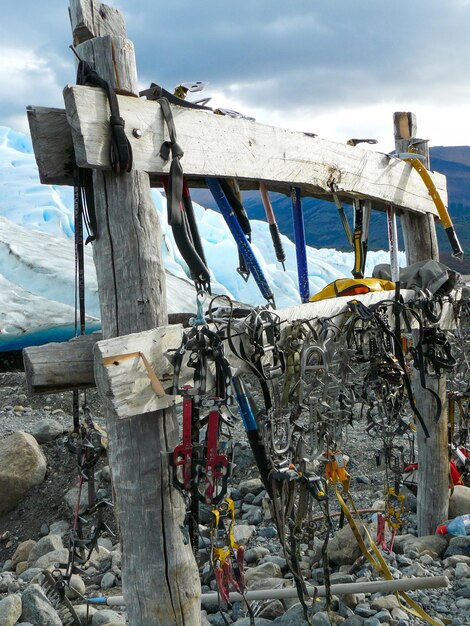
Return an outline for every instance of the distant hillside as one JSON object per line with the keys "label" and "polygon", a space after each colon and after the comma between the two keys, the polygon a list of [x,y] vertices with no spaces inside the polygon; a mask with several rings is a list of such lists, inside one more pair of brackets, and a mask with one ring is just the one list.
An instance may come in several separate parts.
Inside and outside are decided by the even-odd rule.
{"label": "distant hillside", "polygon": [[[449,244],[442,228],[437,228],[442,261],[463,273],[470,273],[470,146],[443,147],[431,147],[431,169],[446,175],[449,198],[449,209],[460,240],[467,257],[462,265],[451,257]],[[348,243],[340,222],[335,205],[332,203],[307,197],[303,202],[307,244],[319,248],[335,248],[341,250],[348,250]],[[270,196],[281,232],[293,239],[293,229],[290,199],[286,196],[272,193]],[[388,244],[385,214],[374,212],[371,220],[369,244],[371,249],[388,249]],[[265,215],[260,196],[257,192],[243,192],[244,204],[250,218],[265,220]],[[196,189],[192,192],[195,200],[206,207],[218,209],[209,191],[204,189]],[[351,225],[352,223],[352,207],[345,206]]]}

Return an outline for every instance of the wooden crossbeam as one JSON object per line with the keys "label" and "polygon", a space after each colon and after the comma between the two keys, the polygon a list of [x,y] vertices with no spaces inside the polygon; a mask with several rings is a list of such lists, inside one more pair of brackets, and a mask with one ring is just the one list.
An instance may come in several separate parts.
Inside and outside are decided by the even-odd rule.
{"label": "wooden crossbeam", "polygon": [[[270,189],[288,193],[291,185],[301,187],[303,195],[330,198],[332,184],[336,185],[340,196],[370,198],[378,209],[387,204],[415,212],[437,214],[434,204],[420,178],[409,164],[387,155],[322,139],[305,133],[272,127],[247,120],[215,115],[211,112],[194,110],[172,106],[179,142],[185,153],[181,160],[186,176],[199,182],[208,176],[237,178],[243,187],[256,188],[259,180],[266,180]],[[81,166],[109,170],[109,111],[103,90],[80,86],[69,86],[63,91],[67,114],[72,131],[77,162]],[[118,96],[121,116],[126,120],[126,132],[132,144],[135,168],[158,176],[169,171],[169,162],[162,159],[159,153],[162,142],[168,138],[159,103],[125,96]],[[445,176],[434,173],[433,178],[444,202],[448,203]],[[138,131],[139,138],[133,136],[134,131]]]}

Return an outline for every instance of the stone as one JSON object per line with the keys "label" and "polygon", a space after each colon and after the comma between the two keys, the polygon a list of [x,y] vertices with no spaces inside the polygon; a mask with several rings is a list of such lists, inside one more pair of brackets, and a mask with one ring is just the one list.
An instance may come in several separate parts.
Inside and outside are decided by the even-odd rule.
{"label": "stone", "polygon": [[372,600],[370,604],[372,609],[376,609],[378,611],[385,609],[391,611],[395,608],[399,608],[400,604],[396,597],[392,594],[384,596],[380,596]]}
{"label": "stone", "polygon": [[30,566],[34,565],[39,558],[53,551],[58,550],[64,548],[61,536],[56,534],[50,534],[46,536],[41,538],[34,546],[29,553],[28,560],[29,567]]}
{"label": "stone", "polygon": [[[273,624],[278,624],[278,622],[273,622],[272,620],[268,620],[263,618],[256,618],[256,626],[273,626]],[[250,618],[248,617],[243,617],[234,622],[234,626],[250,626]],[[307,624],[307,622],[304,623]],[[293,623],[292,626],[294,626]]]}
{"label": "stone", "polygon": [[234,536],[235,542],[240,544],[245,545],[248,540],[254,535],[256,531],[256,527],[252,525],[245,524],[245,525],[240,524],[236,524],[234,528]]}
{"label": "stone", "polygon": [[62,622],[59,616],[47,599],[40,586],[35,584],[30,584],[23,592],[21,597],[22,603],[22,607],[21,620],[30,622],[36,626],[62,626]]}
{"label": "stone", "polygon": [[69,531],[70,527],[70,525],[68,521],[64,520],[59,520],[55,522],[54,522],[50,525],[49,532],[49,534],[53,535],[54,534],[60,535],[62,536]]}
{"label": "stone", "polygon": [[30,568],[28,566],[28,569],[26,570],[18,576],[18,580],[25,581],[23,582],[27,583],[31,582],[34,577],[39,575],[40,574],[42,570],[39,568],[34,567]]}
{"label": "stone", "polygon": [[364,620],[363,625],[364,626],[381,626],[381,623],[379,619],[375,616],[374,616]]}
{"label": "stone", "polygon": [[123,616],[116,612],[112,610],[107,609],[103,609],[96,612],[93,616],[91,622],[91,626],[103,626],[108,625],[112,623],[119,624],[124,624],[125,620]]}
{"label": "stone", "polygon": [[60,549],[52,551],[40,557],[34,564],[37,567],[44,569],[49,569],[50,567],[54,567],[56,563],[66,563],[68,559],[68,550],[65,548],[60,548]]}
{"label": "stone", "polygon": [[365,602],[365,594],[361,593],[349,593],[343,595],[342,598],[343,601],[348,607],[355,608],[357,605]]}
{"label": "stone", "polygon": [[342,622],[342,626],[363,626],[364,622],[364,618],[363,618],[358,615],[353,615]]}
{"label": "stone", "polygon": [[373,609],[367,604],[358,604],[355,608],[355,613],[360,616],[366,618],[372,617],[373,616],[377,613],[377,609]]}
{"label": "stone", "polygon": [[15,571],[17,575],[19,575],[23,573],[28,569],[28,565],[27,561],[20,561],[16,566],[16,567]]}
{"label": "stone", "polygon": [[58,421],[47,418],[42,418],[33,424],[31,428],[31,433],[38,443],[44,443],[52,441],[62,435],[64,431],[63,425]]}
{"label": "stone", "polygon": [[258,613],[259,617],[264,619],[273,620],[280,616],[284,614],[285,611],[284,606],[280,600],[274,600],[267,605]]}
{"label": "stone", "polygon": [[331,622],[330,618],[327,612],[323,611],[322,611],[315,613],[311,619],[311,622],[312,626],[330,626]]}
{"label": "stone", "polygon": [[87,609],[88,611],[89,618],[92,618],[97,611],[97,609],[90,605],[82,604],[74,605],[75,612],[76,612],[79,619],[81,620],[82,624],[86,624],[87,616]]}
{"label": "stone", "polygon": [[409,536],[403,545],[403,550],[404,554],[409,556],[411,553],[415,553],[419,556],[428,551],[439,557],[443,555],[447,547],[447,541],[445,537],[435,534],[437,535],[428,535],[419,537]]}
{"label": "stone", "polygon": [[246,570],[245,575],[245,579],[248,587],[250,583],[267,578],[282,578],[281,569],[278,564],[267,562],[250,569]]}
{"label": "stone", "polygon": [[22,613],[22,605],[21,596],[18,594],[11,594],[0,601],[0,624],[3,626],[14,626],[19,619]]}
{"label": "stone", "polygon": [[278,533],[276,528],[272,526],[267,526],[269,527],[264,527],[259,529],[257,534],[261,537],[267,538],[269,539],[273,539],[277,537]]}
{"label": "stone", "polygon": [[453,519],[458,516],[470,513],[470,487],[465,486],[461,485],[455,485],[451,496],[449,500],[449,506],[448,515],[449,519]]}
{"label": "stone", "polygon": [[12,567],[16,568],[17,564],[24,561],[27,561],[30,553],[33,548],[36,544],[36,541],[32,540],[28,540],[20,543],[16,549],[12,557]]}
{"label": "stone", "polygon": [[[328,556],[330,561],[338,565],[351,564],[361,555],[361,550],[353,533],[349,525],[345,525],[342,529],[340,529],[328,543]],[[360,527],[359,530],[363,538],[365,533],[364,529]]]}
{"label": "stone", "polygon": [[445,569],[449,567],[455,567],[457,563],[465,563],[469,565],[470,565],[470,557],[462,555],[455,555],[447,558],[443,561],[443,565]]}
{"label": "stone", "polygon": [[79,575],[73,574],[70,580],[70,585],[65,586],[65,593],[68,599],[73,600],[85,595],[86,590],[85,583]]}
{"label": "stone", "polygon": [[384,623],[388,624],[390,622],[391,618],[391,612],[386,609],[382,609],[373,616],[373,618],[377,619],[380,623]]}
{"label": "stone", "polygon": [[268,562],[277,564],[281,569],[283,571],[287,570],[287,562],[285,558],[280,556],[274,555],[268,555],[270,556],[266,556],[261,559],[260,563],[266,563]]}
{"label": "stone", "polygon": [[470,536],[462,536],[452,537],[449,542],[449,544],[444,555],[445,558],[452,556],[461,555],[465,556],[470,557]]}
{"label": "stone", "polygon": [[[78,500],[78,486],[75,486],[68,490],[64,497],[65,502],[69,507],[71,511],[75,510]],[[84,489],[81,493],[80,500],[80,504],[79,511],[82,512],[88,507],[88,490]]]}
{"label": "stone", "polygon": [[24,498],[30,489],[41,484],[44,480],[46,472],[46,460],[37,442],[30,434],[18,431],[0,440],[0,492],[2,496],[0,503],[0,515],[13,510]]}
{"label": "stone", "polygon": [[257,495],[263,491],[264,487],[263,483],[262,483],[261,479],[257,478],[246,480],[239,482],[238,488],[243,498],[246,494],[251,493]]}
{"label": "stone", "polygon": [[401,620],[409,623],[410,617],[409,613],[408,613],[401,608],[393,608],[391,612],[392,618],[396,620]]}
{"label": "stone", "polygon": [[116,583],[116,579],[115,575],[111,572],[107,572],[102,577],[100,585],[102,589],[108,589],[112,588],[115,584]]}
{"label": "stone", "polygon": [[455,578],[457,579],[470,578],[470,566],[466,563],[457,563],[455,567]]}
{"label": "stone", "polygon": [[246,551],[244,556],[245,562],[249,565],[256,563],[261,559],[266,556],[270,554],[268,549],[261,546],[256,546],[258,547],[251,548]]}

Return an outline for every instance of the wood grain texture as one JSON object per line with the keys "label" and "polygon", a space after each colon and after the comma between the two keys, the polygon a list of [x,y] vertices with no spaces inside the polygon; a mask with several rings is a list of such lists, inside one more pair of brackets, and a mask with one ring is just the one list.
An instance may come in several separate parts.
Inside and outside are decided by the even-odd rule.
{"label": "wood grain texture", "polygon": [[26,111],[41,184],[73,185],[73,158],[74,150],[71,132],[64,109],[29,106]]}
{"label": "wood grain texture", "polygon": [[[197,568],[190,547],[185,544],[181,528],[185,515],[183,499],[172,487],[167,455],[178,443],[178,427],[174,408],[135,416],[131,419],[120,419],[106,404],[110,465],[112,469],[116,510],[123,546],[122,572],[123,588],[130,623],[134,626],[162,625],[189,626],[200,624],[200,587]],[[166,285],[161,255],[161,233],[157,215],[151,199],[147,174],[135,170],[128,174],[116,175],[110,172],[94,172],[95,206],[99,236],[93,247],[100,301],[103,336],[107,338],[162,326],[167,324]],[[137,79],[131,45],[122,37],[105,37],[87,41],[79,46],[79,53],[107,81],[130,93],[137,92]],[[91,0],[81,0],[80,4],[85,14]],[[102,384],[100,378],[96,376],[98,387]]]}
{"label": "wood grain texture", "polygon": [[[436,402],[432,395],[421,386],[419,370],[413,368],[411,372],[412,385],[416,404],[422,415],[430,436],[425,438],[421,425],[417,424],[418,486],[417,519],[419,536],[434,534],[438,525],[447,519],[449,494],[448,421],[448,410],[446,388],[446,377],[444,373],[439,380],[426,376],[426,386],[437,393],[442,405],[439,421],[435,422]],[[439,251],[434,220],[432,216],[405,214],[401,217],[408,265],[423,260],[439,260]],[[416,118],[411,114],[401,112],[394,115],[395,142],[397,150],[407,150],[413,139],[412,133],[417,129]],[[429,155],[427,144],[420,144],[419,148],[428,163]],[[419,332],[413,330],[413,341],[416,346],[419,340]],[[405,125],[404,118],[407,114],[411,122],[409,126]]]}
{"label": "wood grain texture", "polygon": [[72,30],[74,45],[81,43],[92,38],[107,35],[113,35],[122,37],[126,37],[126,32],[125,23],[122,14],[116,9],[95,0],[70,0],[69,5],[69,14]]}
{"label": "wood grain texture", "polygon": [[23,356],[28,390],[30,394],[58,393],[67,390],[95,387],[95,381],[93,367],[93,348],[95,344],[101,337],[101,333],[91,333],[64,343],[52,343],[41,346],[28,347],[23,350]]}
{"label": "wood grain texture", "polygon": [[[329,141],[302,133],[268,126],[245,120],[215,115],[206,111],[197,111],[172,106],[179,142],[185,153],[181,161],[185,174],[190,178],[202,178],[206,176],[233,177],[239,179],[241,184],[264,180],[270,189],[287,193],[291,185],[299,186],[306,196],[328,197],[331,193],[331,184],[336,183],[341,198],[362,197],[371,199],[376,209],[390,203],[404,210],[437,215],[435,207],[421,179],[409,164],[387,155]],[[107,170],[109,166],[108,108],[103,92],[89,87],[70,86],[65,88],[64,95],[68,119],[73,131],[75,150],[79,165]],[[159,156],[160,147],[167,135],[158,103],[120,96],[119,100],[121,115],[126,121],[126,131],[133,148],[135,168],[156,175],[169,172],[169,164]],[[446,182],[444,176],[433,172],[433,179],[446,205],[447,202]],[[133,128],[142,132],[141,139],[133,138]]]}

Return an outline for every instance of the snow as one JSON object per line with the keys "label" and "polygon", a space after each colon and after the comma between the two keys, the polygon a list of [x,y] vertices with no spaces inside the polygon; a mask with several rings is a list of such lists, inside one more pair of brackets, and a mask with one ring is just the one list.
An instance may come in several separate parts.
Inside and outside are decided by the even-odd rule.
{"label": "snow", "polygon": [[[75,267],[73,239],[73,188],[40,184],[30,138],[0,125],[0,351],[16,349],[53,340],[65,340],[74,335],[75,305]],[[252,277],[246,283],[236,271],[238,256],[236,245],[221,214],[195,204],[195,212],[212,280],[213,292],[230,295],[233,299],[250,304],[263,304],[263,299]],[[282,237],[287,259],[285,273],[275,258],[267,223],[254,220],[252,224],[253,249],[272,289],[278,307],[292,306],[300,303],[297,285],[295,246],[286,236]],[[166,200],[158,190],[152,190],[153,198],[162,226],[162,250],[167,276],[168,312],[187,312],[195,309],[195,292],[185,264],[176,247],[166,216]],[[307,252],[310,292],[315,293],[335,279],[350,276],[354,253],[342,253],[332,249],[316,249],[308,247]],[[85,247],[87,333],[99,328],[99,307],[96,276],[93,263],[91,245]],[[370,275],[376,263],[390,262],[388,252],[369,252],[365,275]]]}

